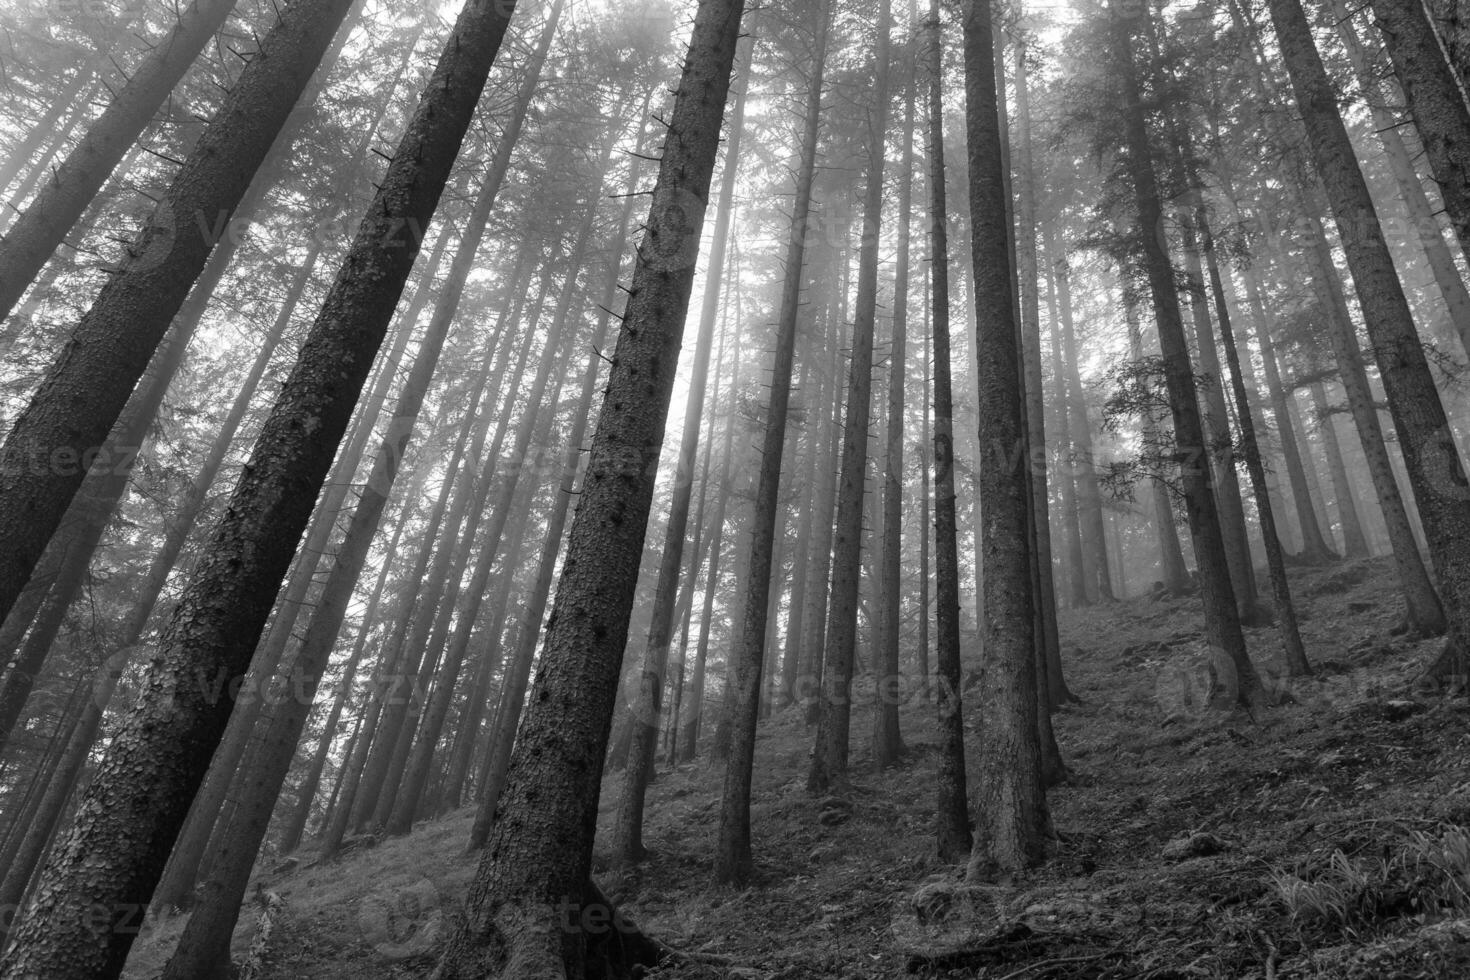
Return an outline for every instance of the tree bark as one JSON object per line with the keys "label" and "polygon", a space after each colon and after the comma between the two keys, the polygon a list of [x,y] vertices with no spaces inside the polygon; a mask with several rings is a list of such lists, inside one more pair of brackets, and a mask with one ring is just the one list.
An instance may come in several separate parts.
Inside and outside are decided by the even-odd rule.
{"label": "tree bark", "polygon": [[915,109],[915,73],[911,47],[904,53],[902,70],[904,109],[900,132],[901,150],[898,172],[897,219],[897,249],[887,396],[886,438],[882,503],[883,511],[880,586],[875,672],[877,676],[874,742],[874,763],[881,769],[896,765],[903,751],[898,711],[902,694],[899,667],[899,636],[902,619],[902,528],[904,485],[905,386],[907,370],[909,272],[914,159],[913,136]]}
{"label": "tree bark", "polygon": [[972,844],[968,807],[961,687],[960,597],[955,494],[950,319],[948,221],[943,129],[943,41],[939,0],[930,0],[928,27],[926,150],[929,186],[929,246],[934,385],[934,483],[936,610],[936,700],[939,737],[939,758],[936,779],[936,847],[941,859],[955,864],[969,854]]}
{"label": "tree bark", "polygon": [[1385,46],[1437,184],[1445,211],[1463,250],[1470,254],[1470,108],[1433,28],[1423,0],[1372,0],[1370,5],[1383,36]]}
{"label": "tree bark", "polygon": [[991,9],[988,0],[966,0],[963,12],[973,283],[975,304],[979,442],[986,455],[978,467],[978,492],[985,503],[980,555],[985,618],[981,628],[986,665],[980,687],[979,784],[975,839],[966,876],[975,881],[999,870],[1017,871],[1041,862],[1048,819],[1038,738],[1037,627],[1031,559],[1027,459],[1013,457],[1026,449],[1024,390],[1005,183],[1004,148],[1000,127]]}
{"label": "tree bark", "polygon": [[1334,0],[1332,10],[1337,22],[1337,33],[1351,62],[1390,171],[1398,188],[1414,232],[1429,265],[1449,319],[1464,351],[1470,354],[1470,295],[1441,232],[1435,216],[1436,209],[1430,202],[1413,161],[1413,157],[1398,127],[1400,122],[1389,109],[1386,88],[1375,72],[1376,66],[1366,52],[1343,0]]}

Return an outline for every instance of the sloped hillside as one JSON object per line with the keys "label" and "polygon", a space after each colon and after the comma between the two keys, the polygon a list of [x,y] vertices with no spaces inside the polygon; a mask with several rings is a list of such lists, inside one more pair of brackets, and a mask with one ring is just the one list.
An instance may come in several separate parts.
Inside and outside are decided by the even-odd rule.
{"label": "sloped hillside", "polygon": [[[934,861],[928,827],[933,798],[932,706],[916,701],[901,714],[908,758],[899,769],[878,773],[866,764],[870,711],[858,712],[853,785],[841,799],[814,800],[802,787],[811,736],[795,711],[775,718],[759,741],[753,822],[761,882],[739,893],[711,885],[708,870],[718,819],[720,773],[702,763],[661,774],[651,793],[647,841],[657,855],[642,867],[601,875],[603,886],[645,928],[681,949],[724,957],[728,964],[681,965],[660,972],[667,977],[886,978],[906,975],[999,978],[1462,977],[1470,968],[1470,704],[1414,694],[1412,680],[1436,645],[1392,636],[1398,608],[1387,563],[1371,561],[1298,572],[1305,636],[1318,676],[1289,686],[1286,702],[1253,718],[1203,706],[1208,671],[1192,600],[1139,600],[1063,614],[1069,681],[1082,703],[1058,713],[1056,729],[1072,778],[1050,795],[1057,838],[1055,857],[1027,880],[956,888],[962,871]],[[262,884],[286,900],[265,958],[269,980],[418,977],[430,971],[439,923],[462,895],[474,869],[463,849],[471,818],[466,811],[331,865],[263,875]],[[142,940],[131,973],[152,977],[180,924],[164,921]],[[1252,650],[1267,663],[1279,645],[1270,629],[1252,631]],[[242,957],[256,937],[253,921],[236,936]],[[615,799],[603,800],[603,818],[610,821]]]}

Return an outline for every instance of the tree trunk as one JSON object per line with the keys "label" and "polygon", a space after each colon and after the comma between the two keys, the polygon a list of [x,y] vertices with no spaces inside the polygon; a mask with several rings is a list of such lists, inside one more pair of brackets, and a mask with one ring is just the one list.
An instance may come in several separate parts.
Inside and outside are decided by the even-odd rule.
{"label": "tree trunk", "polygon": [[1027,445],[1019,324],[1010,254],[1003,145],[1000,127],[990,4],[984,0],[966,0],[963,12],[973,283],[977,326],[976,339],[979,441],[987,456],[978,465],[978,491],[986,506],[980,555],[985,620],[981,626],[986,666],[980,687],[979,782],[975,840],[966,876],[975,881],[998,870],[1017,871],[1040,862],[1044,855],[1044,834],[1049,823],[1038,741],[1035,602],[1029,534],[1028,460],[1012,458]]}
{"label": "tree trunk", "polygon": [[897,213],[897,249],[888,388],[884,472],[880,588],[875,672],[877,676],[874,745],[874,763],[881,769],[896,765],[904,748],[899,729],[899,706],[902,694],[899,667],[899,636],[902,619],[902,526],[904,487],[905,386],[907,369],[907,342],[913,171],[914,167],[913,136],[915,110],[915,74],[911,50],[902,57],[904,112],[900,135],[902,149],[899,163]]}
{"label": "tree trunk", "polygon": [[434,976],[438,980],[478,977],[503,970],[509,975],[580,976],[588,965],[585,933],[563,929],[566,912],[585,908],[601,775],[671,392],[743,10],[740,0],[703,0],[698,9],[660,165],[660,170],[573,525],[554,608],[546,630],[542,660],[464,918],[454,929]]}
{"label": "tree trunk", "polygon": [[1343,0],[1334,0],[1332,10],[1337,22],[1337,33],[1350,60],[1388,164],[1415,233],[1430,268],[1451,324],[1465,352],[1470,353],[1470,294],[1436,222],[1436,208],[1430,203],[1408,147],[1398,128],[1400,122],[1390,110],[1386,87],[1378,77],[1374,60],[1368,56]]}
{"label": "tree trunk", "polygon": [[[1470,107],[1431,24],[1423,0],[1372,0],[1370,5],[1383,36],[1386,49],[1440,193],[1440,197],[1462,249],[1470,255]],[[1306,119],[1310,132],[1313,120]]]}
{"label": "tree trunk", "polygon": [[[0,972],[68,980],[117,977],[136,933],[129,916],[144,906],[234,705],[224,689],[244,675],[278,586],[308,518],[418,251],[419,234],[402,235],[405,227],[422,231],[432,217],[505,31],[512,5],[470,3],[461,15],[337,278],[268,419],[221,521],[164,634],[144,685],[147,692],[116,734],[85,796],[68,839],[45,870],[36,902],[16,930],[16,941],[0,963]],[[85,913],[99,905],[114,912],[106,920]],[[286,12],[283,24],[311,35]],[[271,74],[290,76],[284,64],[272,64]],[[255,68],[277,59],[257,58],[246,70]]]}
{"label": "tree trunk", "polygon": [[961,699],[960,600],[954,466],[953,403],[951,372],[948,218],[943,129],[943,44],[939,0],[930,0],[928,28],[926,154],[928,162],[929,198],[928,204],[934,387],[934,484],[936,607],[936,671],[939,756],[936,780],[936,832],[938,856],[954,864],[968,855],[972,845],[967,796],[964,733]]}
{"label": "tree trunk", "polygon": [[816,744],[807,780],[808,792],[821,793],[846,780],[852,702],[852,676],[856,642],[867,463],[867,446],[870,423],[873,356],[884,179],[890,64],[891,0],[880,0],[873,92],[867,135],[867,174],[856,300],[844,418],[831,588]]}

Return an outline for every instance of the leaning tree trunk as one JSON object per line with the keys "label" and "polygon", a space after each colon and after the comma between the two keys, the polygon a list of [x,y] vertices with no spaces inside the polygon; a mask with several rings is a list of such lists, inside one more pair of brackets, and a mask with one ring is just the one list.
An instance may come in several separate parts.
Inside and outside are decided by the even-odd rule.
{"label": "leaning tree trunk", "polygon": [[1029,522],[1030,505],[1025,464],[1013,464],[1014,449],[1025,446],[1026,436],[1019,321],[1011,264],[1002,137],[1000,129],[991,11],[988,0],[966,0],[963,15],[973,280],[975,302],[979,441],[986,454],[978,468],[977,491],[986,505],[980,555],[985,617],[982,628],[986,667],[981,689],[976,835],[967,874],[973,881],[999,870],[1018,871],[1042,861],[1048,818],[1037,717],[1039,707],[1035,658],[1037,640]]}
{"label": "leaning tree trunk", "polygon": [[[662,442],[743,10],[741,0],[702,0],[668,128],[653,199],[565,557],[557,598],[546,629],[541,664],[510,762],[506,784],[463,919],[454,929],[435,975],[438,980],[503,976],[581,977],[587,966],[586,933],[563,929],[568,909],[606,912],[605,904],[588,900],[588,884],[602,770]],[[611,960],[617,951],[603,948],[597,957]],[[618,933],[632,947],[638,934]]]}
{"label": "leaning tree trunk", "polygon": [[1246,649],[1207,462],[1202,458],[1207,449],[1198,409],[1198,394],[1190,361],[1172,263],[1156,230],[1163,227],[1162,207],[1132,50],[1132,35],[1138,16],[1115,11],[1112,15],[1114,69],[1122,81],[1127,164],[1138,212],[1138,239],[1153,298],[1181,472],[1183,496],[1200,577],[1207,637],[1214,647],[1234,673],[1232,694],[1239,703],[1248,705],[1259,697],[1260,683]]}
{"label": "leaning tree trunk", "polygon": [[936,831],[938,856],[944,861],[959,862],[972,850],[967,796],[964,733],[961,699],[960,598],[955,493],[949,285],[948,212],[945,180],[942,85],[942,33],[939,0],[930,0],[928,29],[926,149],[929,185],[929,232],[934,388],[934,428],[933,432],[936,602],[936,699],[940,747],[937,777]]}
{"label": "leaning tree trunk", "polygon": [[[1370,4],[1382,33],[1385,45],[1440,193],[1440,197],[1462,249],[1470,254],[1470,108],[1430,21],[1423,0],[1373,0]],[[1310,131],[1313,120],[1306,120]]]}
{"label": "leaning tree trunk", "polygon": [[761,466],[755,482],[750,532],[748,588],[730,651],[729,683],[733,690],[730,752],[725,771],[719,833],[716,845],[714,875],[720,883],[745,884],[755,868],[750,845],[749,806],[763,656],[767,631],[774,544],[782,505],[779,492],[792,380],[797,326],[805,267],[805,252],[821,122],[820,104],[823,90],[833,4],[819,2],[811,66],[807,74],[808,85],[793,209],[783,267],[784,281],[778,312],[770,391],[761,446]]}
{"label": "leaning tree trunk", "polygon": [[[236,0],[194,0],[180,15],[168,37],[154,40],[147,55],[81,140],[49,174],[46,184],[24,209],[0,241],[0,322],[11,313],[24,291],[71,230],[126,153],[163,105],[175,86],[228,17]],[[192,221],[193,215],[184,212],[183,221]]]}
{"label": "leaning tree trunk", "polygon": [[1369,332],[1427,541],[1452,639],[1444,656],[1431,669],[1435,675],[1462,683],[1470,668],[1466,661],[1470,631],[1470,505],[1465,473],[1374,208],[1336,105],[1335,95],[1313,41],[1308,23],[1298,0],[1270,0],[1269,6],[1281,50],[1305,123],[1312,158],[1325,187]]}
{"label": "leaning tree trunk", "polygon": [[7,614],[84,477],[95,451],[107,435],[214,247],[213,228],[230,217],[352,4],[352,0],[298,0],[285,8],[134,242],[125,260],[76,327],[29,404],[16,419],[0,451],[0,616]]}
{"label": "leaning tree trunk", "polygon": [[1337,33],[1351,62],[1387,162],[1456,334],[1464,351],[1470,354],[1470,294],[1435,219],[1435,208],[1431,205],[1403,134],[1399,130],[1400,121],[1390,109],[1386,85],[1378,76],[1375,63],[1366,52],[1344,0],[1334,0],[1332,10],[1337,22]]}
{"label": "leaning tree trunk", "polygon": [[852,675],[856,643],[861,561],[868,440],[871,411],[872,371],[885,165],[885,142],[889,80],[891,0],[880,0],[874,84],[867,136],[868,171],[844,420],[831,589],[816,741],[807,780],[807,791],[820,794],[846,778],[852,703]]}
{"label": "leaning tree trunk", "polygon": [[[683,427],[655,589],[639,690],[632,720],[632,741],[610,847],[615,860],[632,863],[645,858],[642,834],[646,791],[653,774],[676,601],[688,528],[697,452],[703,416],[715,322],[718,313],[733,204],[735,179],[738,172],[748,78],[744,77],[734,101],[713,230],[713,236],[694,350]],[[748,77],[754,44],[746,40],[736,74]]]}
{"label": "leaning tree trunk", "polygon": [[[244,676],[266,617],[363,385],[469,125],[514,5],[469,2],[457,23],[338,275],[259,439],[223,517],[159,644],[139,702],[115,736],[83,800],[70,835],[43,874],[37,899],[16,931],[16,941],[0,964],[0,974],[43,976],[51,980],[88,980],[119,975],[135,934],[124,918],[145,905],[234,705],[223,689]],[[106,918],[87,914],[99,906],[113,913]],[[289,16],[282,23],[312,34]]]}

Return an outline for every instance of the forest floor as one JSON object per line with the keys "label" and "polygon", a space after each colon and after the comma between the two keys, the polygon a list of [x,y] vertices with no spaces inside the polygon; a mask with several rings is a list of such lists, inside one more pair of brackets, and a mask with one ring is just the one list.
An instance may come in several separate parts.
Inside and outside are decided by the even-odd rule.
{"label": "forest floor", "polygon": [[[1057,737],[1072,778],[1048,796],[1058,838],[1050,861],[1023,880],[963,888],[962,871],[933,858],[934,707],[916,698],[900,714],[908,752],[901,767],[878,773],[867,758],[872,709],[856,710],[850,812],[806,793],[804,783],[812,736],[795,709],[766,722],[758,743],[752,825],[760,881],[740,892],[712,885],[709,866],[718,826],[721,772],[702,761],[660,774],[649,795],[646,839],[654,857],[631,870],[599,874],[604,890],[647,931],[679,949],[727,957],[729,966],[673,965],[656,975],[689,980],[924,977],[1023,978],[1470,978],[1470,703],[1416,691],[1414,681],[1438,645],[1391,635],[1401,610],[1388,561],[1379,559],[1293,572],[1314,678],[1291,682],[1288,702],[1249,715],[1199,704],[1203,669],[1198,600],[1133,600],[1061,614],[1068,684],[1082,701],[1055,714]],[[427,976],[445,912],[461,900],[474,869],[464,850],[471,814],[463,811],[334,864],[263,875],[262,884],[286,900],[267,953],[265,980],[360,980]],[[166,919],[139,941],[128,975],[154,977],[181,925]],[[1265,667],[1281,654],[1275,632],[1250,629],[1252,655]],[[620,782],[613,778],[602,802],[602,828],[610,825]],[[252,920],[237,933],[237,957],[256,937]]]}

